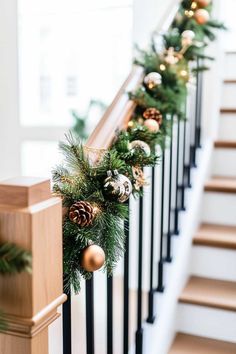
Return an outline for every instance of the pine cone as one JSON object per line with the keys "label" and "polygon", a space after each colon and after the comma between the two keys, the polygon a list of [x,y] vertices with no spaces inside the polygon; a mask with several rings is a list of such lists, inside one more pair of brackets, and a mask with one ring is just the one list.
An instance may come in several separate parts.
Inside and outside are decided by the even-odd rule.
{"label": "pine cone", "polygon": [[92,222],[95,216],[95,211],[93,207],[89,202],[81,201],[77,201],[70,207],[69,212],[69,219],[73,222],[82,227],[89,226]]}
{"label": "pine cone", "polygon": [[148,108],[144,111],[143,116],[146,119],[153,119],[160,125],[162,124],[162,120],[163,118],[161,112],[155,108]]}

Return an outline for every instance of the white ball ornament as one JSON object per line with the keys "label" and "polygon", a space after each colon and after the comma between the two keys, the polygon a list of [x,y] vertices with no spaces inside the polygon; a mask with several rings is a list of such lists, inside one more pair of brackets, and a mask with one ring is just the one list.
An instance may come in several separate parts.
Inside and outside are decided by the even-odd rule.
{"label": "white ball ornament", "polygon": [[144,126],[146,126],[150,132],[157,133],[159,131],[160,127],[157,121],[153,119],[146,119],[144,123]]}
{"label": "white ball ornament", "polygon": [[151,153],[151,150],[149,146],[146,142],[139,140],[135,140],[130,143],[129,144],[129,150],[133,153],[140,153],[145,156],[149,157]]}
{"label": "white ball ornament", "polygon": [[152,89],[160,85],[161,85],[162,81],[162,78],[160,74],[156,72],[152,72],[148,74],[147,74],[144,79],[144,82],[146,86],[150,89]]}
{"label": "white ball ornament", "polygon": [[182,46],[190,46],[193,42],[194,37],[195,39],[195,33],[193,31],[189,30],[184,30],[186,31],[183,31],[181,35],[182,39]]}

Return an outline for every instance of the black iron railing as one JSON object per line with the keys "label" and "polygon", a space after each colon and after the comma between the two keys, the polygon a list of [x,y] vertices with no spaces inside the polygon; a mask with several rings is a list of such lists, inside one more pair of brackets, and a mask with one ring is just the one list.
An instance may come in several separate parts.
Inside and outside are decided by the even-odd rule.
{"label": "black iron railing", "polygon": [[[148,310],[145,316],[147,323],[154,323],[156,319],[155,302],[158,292],[164,292],[169,280],[164,278],[164,270],[166,262],[171,262],[174,256],[172,247],[173,239],[181,232],[179,220],[180,212],[186,209],[185,196],[186,189],[191,187],[191,169],[196,167],[196,152],[201,145],[202,73],[198,73],[196,78],[195,97],[186,97],[186,108],[190,98],[195,107],[195,112],[182,121],[173,116],[169,117],[171,125],[171,137],[162,152],[160,166],[151,168],[150,199],[151,210],[149,220],[144,219],[144,200],[141,196],[139,200],[138,231],[135,247],[138,249],[137,264],[130,264],[130,253],[134,251],[130,243],[130,223],[128,219],[124,225],[126,237],[126,251],[124,256],[123,277],[122,322],[115,323],[114,312],[114,300],[113,277],[107,277],[106,305],[104,315],[106,322],[106,326],[100,329],[106,336],[106,353],[101,353],[95,342],[95,330],[94,277],[86,281],[85,290],[86,317],[81,319],[86,327],[86,351],[78,354],[128,354],[130,345],[135,343],[136,354],[143,354],[143,345],[144,317],[143,313],[144,301],[148,301]],[[63,306],[63,354],[72,354],[71,335],[71,295],[68,293],[68,300]],[[135,289],[137,302],[135,314],[131,314],[130,297],[131,266],[137,269],[136,279],[137,281]],[[146,238],[144,238],[144,229],[150,222],[150,245],[148,258],[149,264],[144,263],[144,254]],[[123,341],[118,352],[114,345],[114,334],[121,330]],[[149,289],[144,290],[144,277],[149,274]],[[136,328],[130,328],[130,316],[135,316]],[[156,199],[157,189],[159,189],[158,204]],[[159,168],[160,180],[156,177]],[[157,245],[158,252],[154,251]],[[153,276],[157,273],[157,279]],[[158,227],[156,222],[159,218]],[[146,291],[147,297],[143,296]],[[201,65],[198,60],[197,65]]]}

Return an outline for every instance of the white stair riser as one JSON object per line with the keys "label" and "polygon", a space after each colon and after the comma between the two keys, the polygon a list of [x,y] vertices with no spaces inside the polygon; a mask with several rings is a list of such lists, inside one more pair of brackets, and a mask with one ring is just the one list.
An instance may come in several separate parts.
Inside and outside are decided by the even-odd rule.
{"label": "white stair riser", "polygon": [[219,139],[226,140],[232,140],[236,141],[236,114],[221,114],[219,125],[219,134],[218,132]]}
{"label": "white stair riser", "polygon": [[202,212],[201,210],[202,219],[201,217],[202,222],[219,224],[232,225],[236,225],[236,194],[229,193],[205,192],[203,196],[202,205]]}
{"label": "white stair riser", "polygon": [[235,312],[201,306],[182,303],[178,305],[177,316],[177,321],[176,326],[177,331],[198,336],[208,337],[209,338],[227,341],[232,342],[236,342],[236,316]]}
{"label": "white stair riser", "polygon": [[228,79],[235,79],[236,77],[236,67],[235,63],[236,59],[236,55],[234,54],[229,54],[225,56],[224,74],[226,76],[223,78]]}
{"label": "white stair riser", "polygon": [[236,84],[232,84],[228,83],[226,84],[224,84],[222,92],[222,99],[221,103],[222,107],[227,108],[235,108],[236,102]]}
{"label": "white stair riser", "polygon": [[194,245],[192,252],[191,261],[191,274],[198,276],[217,279],[224,280],[232,281],[236,281],[236,251],[228,249],[204,246]]}
{"label": "white stair riser", "polygon": [[224,176],[235,177],[236,175],[236,148],[215,148],[213,155],[212,162],[212,174],[218,176]]}

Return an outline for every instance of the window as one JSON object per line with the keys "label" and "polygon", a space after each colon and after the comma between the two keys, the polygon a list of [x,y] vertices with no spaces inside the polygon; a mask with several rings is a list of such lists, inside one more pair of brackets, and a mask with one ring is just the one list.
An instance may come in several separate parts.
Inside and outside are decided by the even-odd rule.
{"label": "window", "polygon": [[[59,1],[49,0],[19,0],[18,4],[19,30],[19,75],[20,97],[20,124],[23,130],[30,128],[30,139],[23,133],[24,140],[21,145],[22,161],[22,174],[50,175],[51,168],[58,159],[55,147],[63,132],[67,131],[73,124],[72,110],[82,114],[86,111],[91,99],[97,100],[107,105],[111,102],[130,70],[132,62],[132,31],[133,13],[132,0],[92,0],[88,1],[78,0],[63,0]],[[93,122],[88,122],[89,130],[93,129],[100,117],[97,109],[97,116],[91,115]],[[55,131],[61,132],[57,137]],[[35,160],[40,166],[36,167]]]}

